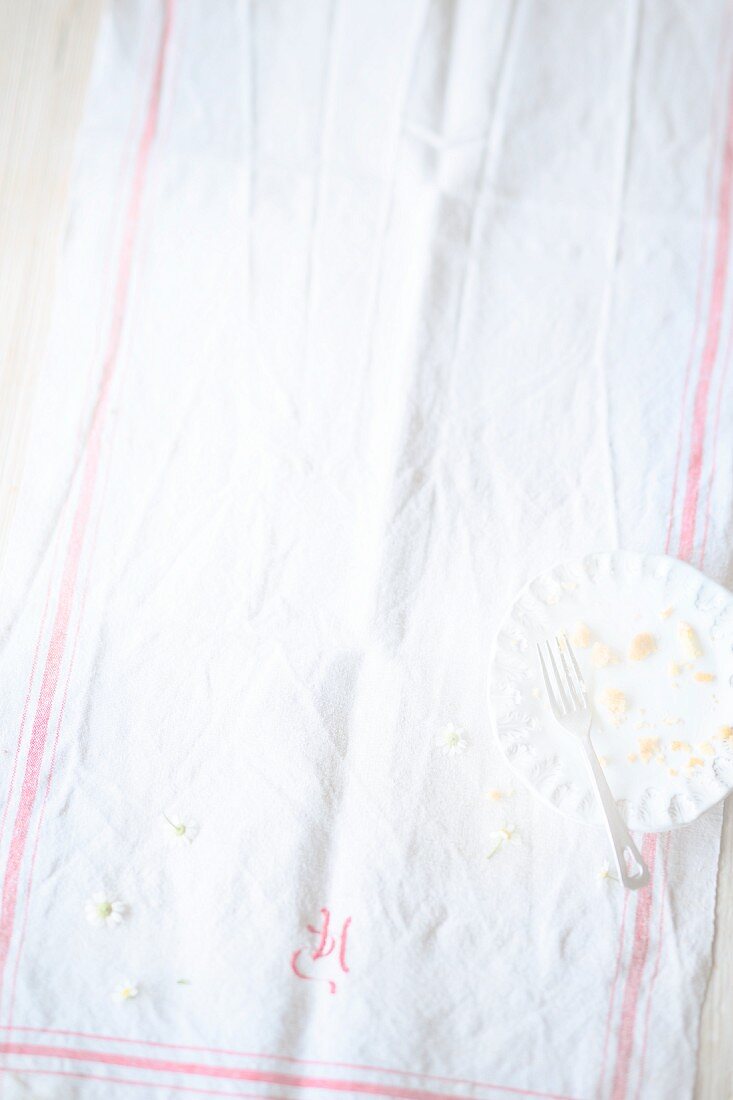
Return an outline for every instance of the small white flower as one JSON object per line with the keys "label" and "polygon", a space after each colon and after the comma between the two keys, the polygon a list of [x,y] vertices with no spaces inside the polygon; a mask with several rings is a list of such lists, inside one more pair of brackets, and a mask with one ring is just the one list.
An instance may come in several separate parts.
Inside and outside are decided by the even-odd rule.
{"label": "small white flower", "polygon": [[601,866],[598,872],[598,877],[602,882],[617,881],[617,877],[611,871],[609,862],[605,861]]}
{"label": "small white flower", "polygon": [[491,838],[494,842],[494,846],[486,858],[491,858],[501,849],[508,844],[520,840],[519,835],[515,825],[506,824],[501,828],[491,833]]}
{"label": "small white flower", "polygon": [[128,907],[123,903],[110,897],[105,892],[101,891],[93,894],[91,898],[85,903],[85,915],[90,924],[99,926],[104,925],[110,928],[115,927],[121,923]]}
{"label": "small white flower", "polygon": [[445,755],[457,755],[462,753],[468,748],[468,743],[461,728],[452,723],[442,730],[436,740],[436,746],[441,749]]}
{"label": "small white flower", "polygon": [[139,991],[137,985],[128,979],[119,984],[112,993],[114,999],[120,1002],[124,1002],[136,998]]}
{"label": "small white flower", "polygon": [[165,829],[169,839],[175,842],[183,842],[192,843],[198,834],[200,827],[195,821],[183,819],[180,814],[173,813],[169,814],[163,813]]}

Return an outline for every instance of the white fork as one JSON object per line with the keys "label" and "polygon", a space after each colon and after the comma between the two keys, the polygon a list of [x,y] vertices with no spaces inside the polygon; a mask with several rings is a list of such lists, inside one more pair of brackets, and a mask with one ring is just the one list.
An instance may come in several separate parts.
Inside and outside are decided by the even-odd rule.
{"label": "white fork", "polygon": [[607,832],[613,848],[620,880],[627,889],[639,889],[649,882],[649,873],[635,844],[621,817],[592,744],[590,735],[593,719],[582,674],[567,636],[562,634],[554,638],[559,664],[556,659],[552,644],[548,641],[537,645],[541,670],[550,705],[555,719],[566,730],[578,738],[604,815]]}

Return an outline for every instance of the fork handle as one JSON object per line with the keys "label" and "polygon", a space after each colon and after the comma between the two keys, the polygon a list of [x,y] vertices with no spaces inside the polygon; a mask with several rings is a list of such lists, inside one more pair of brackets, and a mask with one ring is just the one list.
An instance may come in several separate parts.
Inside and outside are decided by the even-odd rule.
{"label": "fork handle", "polygon": [[[649,872],[643,861],[642,857],[621,817],[599,761],[592,744],[589,732],[582,739],[584,753],[604,815],[606,829],[613,848],[620,880],[627,889],[638,889],[645,886],[649,881]],[[629,870],[629,861],[633,868]]]}

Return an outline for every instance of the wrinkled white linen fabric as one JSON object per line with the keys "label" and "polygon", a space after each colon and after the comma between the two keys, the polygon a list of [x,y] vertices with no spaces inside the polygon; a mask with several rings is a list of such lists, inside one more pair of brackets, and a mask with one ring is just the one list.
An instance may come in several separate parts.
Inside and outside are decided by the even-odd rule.
{"label": "wrinkled white linen fabric", "polygon": [[[496,803],[486,793],[514,783],[492,738],[486,695],[488,653],[498,621],[518,586],[559,559],[613,546],[677,553],[730,582],[732,430],[721,410],[730,399],[730,5],[548,0],[168,1],[119,0],[105,11],[77,154],[51,335],[3,578],[0,1020],[3,1098],[246,1096],[546,1097],[675,1100],[692,1095],[700,1010],[710,963],[721,809],[668,836],[643,839],[654,881],[635,897],[600,877],[605,837],[554,814],[521,788]],[[451,721],[464,731],[465,752],[445,756],[435,740]],[[116,928],[86,921],[86,914],[114,900],[126,907]],[[517,832],[491,859],[495,833],[507,824]]]}

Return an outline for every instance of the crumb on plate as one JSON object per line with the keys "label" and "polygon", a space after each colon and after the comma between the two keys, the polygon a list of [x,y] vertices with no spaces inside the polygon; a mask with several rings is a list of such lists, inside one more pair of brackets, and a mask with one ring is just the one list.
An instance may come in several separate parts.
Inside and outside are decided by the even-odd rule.
{"label": "crumb on plate", "polygon": [[673,614],[674,610],[673,606],[668,606],[659,612],[660,618],[667,619]]}
{"label": "crumb on plate", "polygon": [[670,678],[674,679],[679,676],[682,671],[682,667],[678,662],[674,661],[670,661],[667,666],[667,671]]}
{"label": "crumb on plate", "polygon": [[653,758],[660,754],[661,748],[660,739],[657,737],[643,737],[638,739],[639,747],[639,754],[642,760],[647,763]]}
{"label": "crumb on plate", "polygon": [[680,740],[673,740],[671,744],[672,751],[686,751],[691,752],[691,746],[688,742]]}
{"label": "crumb on plate", "polygon": [[592,636],[591,632],[588,626],[584,622],[579,622],[575,624],[570,636],[570,640],[573,645],[579,648],[588,648],[591,642]]}
{"label": "crumb on plate", "polygon": [[670,776],[677,776],[679,775],[679,771],[677,769],[673,768],[669,768],[668,771]]}
{"label": "crumb on plate", "polygon": [[625,717],[627,708],[627,700],[625,694],[618,689],[609,687],[603,690],[600,696],[600,701],[614,719],[620,722]]}
{"label": "crumb on plate", "polygon": [[703,672],[702,671],[694,673],[694,679],[698,682],[703,683],[707,683],[711,682],[715,680],[715,676],[708,672]]}
{"label": "crumb on plate", "polygon": [[728,725],[724,725],[719,727],[717,736],[724,741],[733,741],[733,726]]}
{"label": "crumb on plate", "polygon": [[707,755],[715,755],[715,750],[711,742],[707,741],[699,744],[699,750],[703,753]]}
{"label": "crumb on plate", "polygon": [[628,754],[627,759],[629,762],[634,763],[638,761],[638,756],[637,754],[632,752]]}
{"label": "crumb on plate", "polygon": [[629,658],[634,661],[639,661],[645,659],[655,652],[657,647],[655,638],[651,633],[643,632],[634,636],[629,647]]}
{"label": "crumb on plate", "polygon": [[618,659],[611,648],[606,643],[597,642],[592,646],[591,656],[591,660],[595,668],[602,668],[617,663]]}
{"label": "crumb on plate", "polygon": [[697,767],[704,766],[704,760],[699,757],[691,756],[688,761],[687,768],[691,769]]}
{"label": "crumb on plate", "polygon": [[680,622],[678,625],[678,636],[685,654],[688,658],[693,660],[702,655],[702,649],[696,632],[692,626],[686,622]]}

